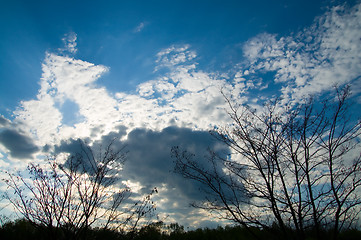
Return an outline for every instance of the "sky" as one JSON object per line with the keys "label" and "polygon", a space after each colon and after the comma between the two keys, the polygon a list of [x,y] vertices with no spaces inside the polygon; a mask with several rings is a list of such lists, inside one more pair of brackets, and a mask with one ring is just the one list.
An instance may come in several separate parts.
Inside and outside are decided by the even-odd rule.
{"label": "sky", "polygon": [[163,1],[159,0],[145,1],[50,1],[1,1],[0,16],[0,169],[23,169],[29,162],[41,162],[45,156],[53,153],[70,152],[79,147],[78,138],[94,146],[105,145],[116,136],[118,146],[126,146],[128,154],[122,175],[127,184],[140,193],[156,187],[160,190],[156,197],[158,213],[163,220],[193,227],[215,226],[222,223],[201,210],[189,207],[190,203],[201,200],[203,196],[196,183],[186,181],[172,172],[174,164],[170,151],[172,146],[181,146],[196,153],[200,162],[206,158],[208,147],[229,151],[209,134],[209,130],[230,124],[224,94],[240,104],[249,104],[256,107],[271,99],[281,98],[284,103],[298,103],[306,96],[327,93],[333,86],[349,84],[355,100],[354,106],[359,107],[361,100],[361,1],[284,0],[220,1],[185,0]]}

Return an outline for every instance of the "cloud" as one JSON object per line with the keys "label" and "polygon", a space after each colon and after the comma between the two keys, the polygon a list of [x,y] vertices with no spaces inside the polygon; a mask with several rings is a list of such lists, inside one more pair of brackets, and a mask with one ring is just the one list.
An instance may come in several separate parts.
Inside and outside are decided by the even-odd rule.
{"label": "cloud", "polygon": [[[235,66],[236,72],[222,73],[201,71],[196,61],[197,55],[190,45],[173,45],[160,51],[157,55],[156,66],[157,78],[139,84],[134,93],[119,92],[113,95],[105,88],[97,84],[97,80],[109,70],[107,67],[76,59],[51,53],[47,53],[42,66],[43,73],[40,83],[40,89],[35,99],[21,102],[19,108],[14,112],[15,122],[23,122],[22,130],[34,136],[34,144],[40,146],[60,144],[63,139],[92,137],[95,141],[115,130],[117,125],[127,126],[127,132],[137,128],[145,128],[159,131],[170,125],[195,129],[204,130],[229,123],[229,119],[226,113],[227,106],[221,93],[221,89],[226,96],[230,96],[238,103],[258,103],[272,97],[268,92],[273,89],[280,89],[272,93],[281,94],[285,101],[298,99],[303,95],[327,90],[335,83],[352,83],[357,86],[360,80],[361,51],[359,46],[360,38],[360,4],[352,8],[340,7],[334,8],[318,19],[312,26],[290,36],[282,37],[265,33],[249,40],[243,47],[248,63]],[[76,34],[69,34],[67,38],[69,43],[76,42]],[[66,114],[68,102],[76,113]],[[77,120],[69,121],[66,116],[75,116]]]}
{"label": "cloud", "polygon": [[221,77],[217,74],[202,71],[196,68],[197,64],[194,60],[196,53],[190,49],[190,45],[172,46],[157,53],[159,65],[169,71],[157,79],[140,84],[137,89],[140,96],[150,100],[155,100],[156,109],[163,110],[164,114],[171,116],[178,126],[195,127],[195,125],[189,123],[196,123],[197,128],[202,129],[207,129],[217,124],[223,124],[227,118],[225,112],[226,105],[221,89],[227,94],[233,91],[239,92],[244,86],[230,82],[227,82],[225,78]]}
{"label": "cloud", "polygon": [[[0,148],[4,153],[8,153],[12,158],[21,159],[33,159],[35,153],[39,152],[40,148],[37,146],[36,142],[33,137],[34,135],[26,131],[27,127],[26,123],[21,121],[13,122],[0,115],[0,145],[3,148]],[[5,157],[0,151],[0,158],[11,160],[7,157]]]}
{"label": "cloud", "polygon": [[45,95],[50,95],[61,104],[67,99],[72,101],[79,106],[79,114],[90,124],[102,122],[108,122],[115,110],[116,102],[108,93],[105,88],[96,86],[95,81],[103,74],[109,70],[105,67],[100,65],[96,65],[84,61],[72,59],[73,58],[58,56],[50,53],[45,60],[43,67],[42,88],[40,92]]}
{"label": "cloud", "polygon": [[[112,95],[105,87],[99,85],[97,81],[110,70],[106,67],[68,56],[76,53],[76,33],[70,33],[63,38],[65,48],[60,49],[60,54],[47,53],[42,66],[43,73],[38,94],[34,99],[21,102],[19,107],[14,113],[16,126],[0,115],[0,141],[13,157],[22,158],[29,158],[41,148],[49,151],[75,153],[80,151],[78,139],[85,139],[94,147],[104,145],[115,137],[119,137],[114,147],[127,147],[129,161],[124,165],[123,178],[128,180],[145,192],[154,185],[160,189],[159,201],[160,209],[169,211],[171,217],[185,220],[188,213],[198,217],[188,221],[198,221],[204,213],[187,208],[186,204],[202,197],[197,185],[172,174],[173,162],[170,156],[170,148],[176,144],[197,153],[197,160],[206,163],[207,147],[216,147],[214,140],[206,131],[217,126],[226,126],[230,121],[226,112],[227,106],[221,91],[239,104],[248,103],[257,105],[277,95],[283,97],[285,102],[297,101],[304,95],[326,91],[334,84],[350,83],[360,87],[361,63],[361,13],[359,4],[351,8],[343,6],[333,8],[324,15],[315,20],[313,25],[299,32],[286,36],[264,33],[252,38],[243,45],[244,58],[228,72],[213,72],[201,70],[197,62],[197,52],[189,45],[173,45],[160,51],[156,56],[155,78],[144,81],[131,93],[120,91]],[[141,23],[134,31],[143,31],[145,23]],[[77,113],[70,114],[66,113],[69,106]],[[67,116],[75,116],[77,120],[71,121],[67,120]]]}
{"label": "cloud", "polygon": [[[146,193],[154,187],[158,187],[159,193],[156,197],[158,199],[157,206],[160,213],[166,213],[178,219],[183,218],[183,224],[193,225],[185,218],[193,212],[193,214],[200,214],[188,207],[189,203],[202,200],[204,199],[204,192],[200,191],[202,185],[197,182],[189,181],[185,181],[180,175],[173,173],[174,165],[174,159],[171,158],[171,148],[174,146],[179,146],[195,154],[195,160],[201,165],[205,167],[209,166],[208,160],[209,156],[208,149],[217,149],[218,153],[222,155],[230,153],[229,148],[218,141],[207,131],[195,131],[188,128],[168,127],[158,131],[141,128],[135,129],[128,133],[127,139],[117,143],[119,148],[126,146],[127,158],[122,173],[122,178],[138,184],[141,188],[142,193]],[[106,146],[109,140],[118,135],[115,131],[108,136],[104,136],[101,141],[95,143],[98,145]],[[122,127],[119,134],[122,135]]]}
{"label": "cloud", "polygon": [[138,33],[142,31],[147,24],[146,22],[141,22],[133,31],[134,33]]}
{"label": "cloud", "polygon": [[[171,156],[171,147],[178,146],[195,154],[195,159],[197,163],[205,167],[209,166],[208,159],[210,154],[207,149],[217,149],[217,152],[221,155],[229,154],[229,148],[218,141],[207,131],[196,131],[188,128],[168,127],[158,131],[142,128],[138,128],[131,131],[127,134],[127,139],[121,140],[126,133],[124,126],[119,126],[116,131],[111,132],[100,139],[92,143],[92,149],[96,157],[98,149],[107,147],[111,141],[112,143],[111,147],[116,151],[122,149],[126,152],[126,161],[120,174],[121,176],[117,184],[121,185],[126,184],[133,187],[137,195],[147,194],[152,188],[157,187],[159,193],[154,196],[159,214],[166,215],[182,224],[197,226],[202,223],[201,219],[203,214],[197,210],[188,207],[191,202],[200,201],[204,199],[204,192],[199,190],[203,188],[200,183],[192,181],[185,181],[180,175],[173,173],[174,165],[174,160]],[[84,154],[84,141],[69,139],[55,147],[55,153],[59,154],[64,152],[74,154]],[[189,215],[198,216],[190,221]]]}
{"label": "cloud", "polygon": [[341,85],[346,83],[350,83],[357,86],[361,84],[360,80],[361,72],[360,66],[361,64],[361,3],[350,8],[343,6],[338,6],[334,7],[324,15],[316,19],[314,24],[300,32],[284,37],[277,37],[276,35],[264,33],[250,40],[243,46],[244,56],[248,59],[249,63],[247,71],[255,76],[261,72],[274,72],[274,83],[282,83],[282,96],[286,102],[293,100],[297,101],[304,96],[311,94],[317,94],[330,89],[333,85],[337,84]]}
{"label": "cloud", "polygon": [[94,166],[96,166],[95,158],[93,158],[97,156],[97,153],[93,152],[91,148],[86,144],[87,140],[77,139],[70,139],[66,140],[62,140],[60,144],[55,146],[52,153],[58,156],[63,156],[66,158],[59,161],[65,161],[61,164],[65,167],[68,168],[71,166],[77,165],[76,171],[83,172],[93,175],[95,172]]}
{"label": "cloud", "polygon": [[69,32],[71,33],[65,34],[64,38],[62,38],[63,44],[64,44],[64,48],[60,49],[58,49],[62,52],[67,52],[73,54],[75,54],[77,51],[77,41],[76,43],[77,38],[77,34],[73,32]]}
{"label": "cloud", "polygon": [[[134,195],[141,195],[146,194],[156,186],[159,193],[153,197],[157,204],[158,213],[182,224],[195,226],[202,225],[202,212],[188,207],[191,202],[200,201],[204,199],[204,192],[200,191],[202,187],[201,183],[190,181],[185,181],[180,175],[173,173],[174,165],[174,160],[171,156],[171,148],[174,146],[179,146],[195,154],[196,161],[201,165],[207,168],[209,155],[208,149],[216,149],[220,155],[229,154],[229,148],[218,141],[207,131],[196,131],[188,128],[172,127],[168,127],[158,131],[142,128],[134,129],[128,133],[126,139],[122,139],[126,134],[126,128],[123,126],[118,126],[115,131],[109,133],[98,140],[92,142],[91,147],[95,156],[98,156],[99,149],[104,149],[112,142],[111,148],[116,151],[122,149],[126,155],[126,161],[120,174],[120,179],[115,183],[121,186],[125,184],[133,187]],[[85,147],[84,143],[90,140],[69,139],[63,141],[54,148],[54,154],[66,153],[82,155],[86,159],[84,152],[88,151]],[[191,214],[194,218],[188,218]]]}
{"label": "cloud", "polygon": [[172,188],[175,187],[189,198],[197,198],[195,194],[198,194],[198,189],[194,189],[191,185],[185,186],[183,180],[172,173],[174,166],[173,160],[171,157],[171,148],[174,146],[179,146],[191,152],[196,154],[197,161],[201,164],[207,165],[207,159],[209,155],[208,149],[218,149],[220,154],[229,154],[229,148],[218,141],[207,131],[195,131],[188,128],[168,127],[158,131],[142,128],[135,129],[129,132],[126,139],[122,140],[126,133],[124,126],[118,126],[116,130],[109,133],[98,140],[91,142],[91,139],[70,139],[61,141],[61,143],[55,146],[53,152],[54,154],[67,153],[71,155],[81,155],[87,151],[87,145],[91,146],[94,156],[98,156],[100,149],[104,150],[112,142],[111,148],[115,151],[122,149],[127,152],[127,161],[124,167],[123,176],[126,180],[130,180],[141,183],[141,186],[146,187],[146,189],[150,189],[155,186],[167,185]]}
{"label": "cloud", "polygon": [[58,134],[58,130],[61,125],[62,116],[58,109],[54,106],[55,100],[49,95],[43,95],[39,94],[35,100],[23,101],[22,100],[21,105],[14,113],[15,117],[15,122],[23,122],[22,130],[33,134],[37,140],[37,145],[52,144],[56,135]]}
{"label": "cloud", "polygon": [[[155,131],[144,129],[136,129],[130,132],[127,139],[124,143],[129,151],[129,160],[125,169],[129,170],[128,176],[132,179],[136,179],[136,178],[144,184],[163,183],[166,181],[171,181],[171,179],[166,179],[169,177],[169,173],[173,168],[173,161],[170,157],[170,153],[172,146],[181,146],[195,153],[199,159],[199,161],[204,161],[204,158],[207,154],[207,149],[217,146],[220,143],[215,139],[206,131],[194,131],[188,128],[168,127],[159,131]],[[224,146],[223,150],[225,151],[228,149]],[[144,178],[141,180],[138,178]]]}
{"label": "cloud", "polygon": [[[112,131],[119,125],[127,126],[129,130],[136,128],[146,128],[158,130],[170,125],[201,129],[208,129],[218,124],[223,124],[227,119],[224,109],[226,105],[220,90],[222,89],[226,92],[236,90],[240,85],[233,85],[222,78],[218,79],[217,75],[196,69],[195,52],[187,45],[177,47],[173,46],[160,52],[158,58],[159,64],[166,68],[167,72],[153,80],[147,81],[139,85],[136,92],[132,94],[119,92],[114,95],[110,94],[105,88],[97,85],[97,80],[109,70],[107,67],[72,58],[51,53],[47,53],[42,66],[43,73],[38,94],[34,100],[22,101],[20,107],[14,112],[16,120],[26,122],[26,127],[23,131],[31,132],[37,140],[36,144],[40,146],[59,144],[61,140],[72,138],[86,138],[90,136],[94,139],[98,139]],[[77,118],[69,122],[69,116]],[[66,113],[70,110],[77,110],[77,112]],[[93,131],[97,128],[101,131]]]}
{"label": "cloud", "polygon": [[0,142],[9,152],[10,156],[11,156],[18,159],[31,159],[33,154],[39,151],[39,148],[34,144],[32,139],[29,137],[13,129],[0,129]]}
{"label": "cloud", "polygon": [[[62,56],[48,53],[42,66],[43,73],[40,85],[41,87],[35,100],[22,101],[19,109],[14,112],[17,120],[26,122],[29,127],[27,130],[35,133],[39,140],[37,144],[41,145],[58,143],[62,139],[75,138],[79,137],[83,138],[90,136],[90,130],[99,126],[103,126],[105,131],[113,128],[115,123],[111,120],[118,121],[116,106],[117,106],[117,101],[109,95],[105,88],[96,86],[95,82],[101,75],[108,71],[106,67],[71,58],[67,56]],[[79,109],[79,112],[74,115],[79,117],[79,121],[75,121],[74,126],[68,126],[63,116],[62,107],[66,102],[70,102],[74,105],[74,109]]]}
{"label": "cloud", "polygon": [[2,127],[6,127],[10,125],[11,122],[3,116],[1,114],[0,116],[0,129]]}
{"label": "cloud", "polygon": [[77,155],[78,154],[82,154],[83,151],[86,146],[87,139],[70,139],[66,140],[62,140],[59,145],[55,145],[53,153],[56,155],[60,154],[61,153],[68,153],[73,156]]}
{"label": "cloud", "polygon": [[[102,151],[109,146],[111,142],[111,148],[116,151],[124,147],[123,143],[120,142],[123,137],[127,134],[125,126],[120,125],[116,127],[115,126],[114,130],[104,135],[98,140],[94,140],[89,137],[81,139],[80,138],[74,139],[76,138],[63,139],[60,143],[55,145],[52,151],[52,153],[56,155],[62,153],[69,153],[70,155],[74,155],[81,154],[85,148],[91,147],[95,157],[98,155],[100,150]],[[99,129],[93,129],[93,131],[99,131]]]}
{"label": "cloud", "polygon": [[157,54],[157,58],[156,63],[158,63],[158,65],[155,70],[156,71],[160,69],[162,67],[170,67],[175,66],[179,64],[185,63],[185,62],[193,60],[197,56],[195,52],[189,49],[190,45],[185,44],[187,45],[180,45],[178,46],[174,45],[168,48],[164,49]]}

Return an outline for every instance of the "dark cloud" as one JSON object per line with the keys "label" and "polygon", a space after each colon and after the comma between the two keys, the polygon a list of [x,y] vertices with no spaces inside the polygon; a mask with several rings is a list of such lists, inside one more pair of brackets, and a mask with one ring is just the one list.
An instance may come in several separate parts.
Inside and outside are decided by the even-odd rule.
{"label": "dark cloud", "polygon": [[[121,125],[120,125],[116,127],[115,126],[115,131],[112,132],[106,135],[105,137],[114,137],[119,139],[120,138],[123,136],[125,136],[127,132],[127,128],[125,126]],[[104,125],[100,125],[100,126],[95,127],[91,129],[91,133],[90,137],[95,137],[100,134],[103,134],[104,132],[104,130],[103,130],[105,126]]]}
{"label": "dark cloud", "polygon": [[[195,154],[195,160],[202,165],[206,165],[209,154],[208,149],[218,149],[226,154],[229,153],[229,149],[218,141],[206,131],[194,131],[188,128],[169,127],[159,131],[154,131],[146,129],[135,129],[128,134],[127,140],[123,141],[118,140],[126,134],[125,127],[120,127],[115,131],[110,133],[102,137],[100,141],[95,141],[92,146],[92,150],[95,156],[99,150],[103,149],[108,146],[111,141],[112,147],[115,151],[125,148],[127,159],[123,169],[122,176],[124,180],[131,180],[135,182],[140,182],[144,188],[144,194],[154,187],[158,187],[166,185],[168,190],[172,190],[177,194],[181,194],[191,200],[198,200],[203,197],[199,190],[201,186],[197,183],[183,179],[180,175],[174,173],[174,160],[171,156],[171,150],[173,146],[179,146],[184,149]],[[81,140],[70,139],[62,142],[57,146],[55,146],[55,154],[62,152],[70,153],[71,155],[84,154],[86,149],[86,144]],[[117,139],[117,141],[112,140]]]}
{"label": "dark cloud", "polygon": [[10,151],[10,156],[21,159],[32,158],[32,154],[38,151],[39,151],[39,149],[33,142],[33,140],[29,137],[18,132],[18,131],[11,129],[3,129],[1,130],[0,131],[0,143]]}
{"label": "dark cloud", "polygon": [[159,183],[168,183],[173,181],[169,175],[173,178],[174,177],[172,172],[174,167],[173,159],[171,157],[171,148],[174,146],[179,146],[195,154],[198,161],[205,161],[204,157],[208,154],[207,149],[212,148],[219,144],[207,131],[193,131],[187,128],[168,127],[159,132],[143,129],[136,129],[129,133],[128,138],[124,143],[127,145],[128,155],[128,160],[125,167],[128,176],[132,179],[140,181],[144,184]]}
{"label": "dark cloud", "polygon": [[[98,141],[94,141],[91,145],[91,150],[95,156],[101,151],[102,151],[111,144],[112,150],[116,151],[122,148],[123,144],[120,142],[120,138],[126,135],[126,127],[122,126],[118,126],[115,130],[105,135]],[[62,140],[60,144],[54,147],[54,154],[64,153],[68,153],[71,155],[87,154],[90,149],[88,149],[88,143],[92,142],[90,138],[84,139],[74,139]],[[93,129],[93,131],[98,132],[102,131],[99,129]],[[45,148],[49,150],[49,147]]]}
{"label": "dark cloud", "polygon": [[[207,167],[209,155],[208,149],[217,149],[218,153],[227,154],[231,153],[229,148],[221,143],[206,131],[194,131],[188,128],[169,127],[159,131],[154,131],[147,129],[136,129],[128,133],[127,139],[123,141],[118,140],[125,135],[125,128],[120,127],[115,131],[104,136],[98,141],[93,142],[92,147],[93,151],[108,146],[113,140],[112,149],[117,150],[125,148],[127,159],[124,165],[121,174],[121,179],[140,183],[144,188],[137,194],[146,194],[154,187],[158,187],[159,193],[155,198],[159,200],[162,199],[162,206],[157,207],[160,211],[177,217],[177,219],[186,219],[194,209],[189,208],[189,204],[204,199],[204,192],[199,190],[203,187],[200,183],[188,180],[173,171],[175,165],[174,160],[171,156],[171,150],[173,146],[179,146],[184,149],[195,154],[194,160],[201,165]],[[82,149],[80,147],[80,140],[69,140],[63,142],[55,148],[57,152],[79,153]]]}
{"label": "dark cloud", "polygon": [[115,131],[113,131],[106,135],[102,136],[101,140],[100,141],[96,141],[93,145],[95,146],[99,145],[100,146],[106,146],[110,144],[112,141],[112,144],[114,148],[121,147],[120,142],[118,141],[113,141],[116,140],[120,140],[124,135],[125,137],[127,133],[127,129],[125,126],[119,125],[121,126],[116,127]]}
{"label": "dark cloud", "polygon": [[[103,157],[107,147],[110,147],[111,151],[117,152],[121,149],[123,149],[122,144],[119,139],[126,134],[126,128],[123,126],[118,126],[115,131],[111,132],[103,137],[99,141],[95,141],[89,146],[91,139],[72,139],[64,140],[58,145],[54,146],[53,154],[66,153],[70,153],[70,158],[66,159],[64,166],[66,167],[70,166],[70,163],[74,164],[78,164],[78,171],[84,171],[90,174],[93,174],[95,169],[96,163],[95,161],[99,161],[98,156],[103,155]],[[49,146],[45,146],[43,151],[51,149]]]}
{"label": "dark cloud", "polygon": [[93,153],[91,149],[87,146],[86,141],[87,140],[75,139],[69,139],[67,140],[63,140],[60,144],[55,146],[54,148],[54,152],[52,152],[56,155],[60,153],[69,153],[70,157],[64,162],[63,166],[68,167],[71,165],[77,164],[78,166],[77,170],[82,172],[86,172],[91,174],[95,171],[93,171],[93,166],[95,166],[94,158],[92,156]]}
{"label": "dark cloud", "polygon": [[225,153],[229,153],[229,149],[225,146],[220,146],[220,143],[206,131],[193,131],[187,128],[169,127],[158,132],[145,129],[136,129],[129,133],[128,138],[124,143],[127,147],[128,152],[128,159],[124,166],[124,177],[140,183],[148,189],[154,187],[166,186],[167,198],[172,202],[182,201],[182,205],[195,201],[203,199],[203,193],[198,189],[202,186],[197,182],[185,180],[183,177],[173,172],[174,166],[174,160],[171,156],[171,150],[173,146],[179,146],[195,154],[195,160],[205,166],[208,162],[208,149],[217,149],[221,150]]}
{"label": "dark cloud", "polygon": [[71,155],[81,154],[84,150],[85,147],[86,149],[86,143],[88,139],[83,140],[81,139],[70,139],[66,140],[62,140],[58,146],[57,144],[54,148],[54,154],[56,155],[60,153],[68,153]]}
{"label": "dark cloud", "polygon": [[222,144],[217,140],[207,131],[194,131],[188,128],[169,127],[159,131],[153,131],[145,129],[137,129],[130,132],[127,139],[124,143],[127,147],[128,153],[128,159],[124,165],[123,176],[126,179],[130,179],[136,182],[140,182],[145,188],[144,190],[154,187],[160,188],[159,195],[159,200],[162,199],[162,206],[160,206],[160,210],[181,221],[181,224],[189,224],[186,219],[195,214],[194,209],[189,207],[190,203],[204,200],[204,192],[199,190],[204,186],[197,182],[185,179],[180,175],[173,172],[175,165],[174,160],[171,156],[171,150],[173,146],[179,146],[184,149],[195,154],[194,159],[201,165],[206,167],[209,166],[209,153],[208,149],[218,149],[219,153],[227,154],[230,152],[229,148]]}

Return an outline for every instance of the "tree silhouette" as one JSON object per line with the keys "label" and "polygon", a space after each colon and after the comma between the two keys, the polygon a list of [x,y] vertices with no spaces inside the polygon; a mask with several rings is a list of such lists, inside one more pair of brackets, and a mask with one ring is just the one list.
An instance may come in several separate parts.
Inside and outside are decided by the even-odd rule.
{"label": "tree silhouette", "polygon": [[360,143],[361,125],[360,120],[352,118],[348,99],[350,95],[349,86],[342,89],[336,89],[336,96],[320,102],[314,98],[308,98],[303,104],[285,106],[279,101],[270,102],[264,106],[263,111],[257,111],[249,107],[232,103],[231,99],[226,98],[230,108],[229,115],[234,122],[231,126],[217,131],[214,136],[231,148],[234,154],[227,157],[221,157],[213,151],[207,166],[200,164],[192,153],[177,147],[172,148],[172,154],[175,159],[175,171],[190,179],[203,183],[207,197],[205,201],[195,206],[217,213],[223,218],[233,221],[249,229],[253,226],[268,229],[285,238],[304,239],[309,233],[318,239],[325,237],[325,231],[331,232],[332,239],[336,239],[341,231],[354,226],[359,215],[361,200],[359,194],[361,183],[361,166]]}
{"label": "tree silhouette", "polygon": [[121,186],[119,179],[119,174],[125,159],[124,149],[114,150],[111,143],[96,156],[91,148],[80,142],[81,152],[70,156],[65,161],[56,157],[49,158],[48,164],[44,166],[37,165],[30,163],[27,168],[27,175],[8,173],[8,178],[4,180],[10,191],[5,195],[17,211],[28,221],[36,226],[45,227],[50,238],[55,239],[60,236],[70,239],[86,239],[86,235],[91,226],[102,229],[133,230],[145,219],[152,216],[155,210],[155,206],[151,199],[151,195],[157,191],[152,189],[151,193],[138,200],[131,200],[131,189],[126,186]]}

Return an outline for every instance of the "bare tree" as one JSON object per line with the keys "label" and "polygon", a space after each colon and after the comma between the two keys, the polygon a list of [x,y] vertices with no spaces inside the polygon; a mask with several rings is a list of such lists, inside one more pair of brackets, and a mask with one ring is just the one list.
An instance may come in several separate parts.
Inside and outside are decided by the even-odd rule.
{"label": "bare tree", "polygon": [[264,111],[259,112],[247,106],[235,105],[227,98],[230,109],[229,115],[234,122],[231,126],[217,131],[214,136],[231,148],[233,155],[222,157],[214,152],[207,166],[201,166],[194,157],[195,155],[177,147],[173,148],[172,153],[176,163],[175,171],[190,179],[203,183],[208,197],[199,207],[221,214],[222,218],[234,221],[246,227],[256,226],[274,231],[276,229],[286,238],[306,239],[306,233],[310,233],[320,240],[326,231],[333,233],[331,238],[336,239],[340,231],[350,228],[355,223],[360,211],[361,162],[360,145],[361,124],[359,120],[351,117],[347,100],[350,94],[349,86],[340,90],[336,88],[336,96],[320,103],[312,98],[296,106],[282,106],[279,101],[271,102],[264,106]]}
{"label": "bare tree", "polygon": [[51,238],[55,239],[60,236],[70,239],[85,239],[87,231],[92,226],[105,229],[115,229],[120,230],[135,229],[141,220],[151,216],[154,212],[155,206],[151,200],[151,196],[155,190],[140,200],[131,199],[131,189],[126,186],[120,187],[119,174],[125,159],[123,149],[115,151],[112,147],[113,142],[96,156],[91,148],[81,143],[81,152],[68,157],[65,162],[60,162],[57,157],[50,158],[46,166],[28,164],[26,175],[8,173],[8,178],[4,180],[10,191],[5,195],[17,211],[27,220],[37,226],[46,227]]}

